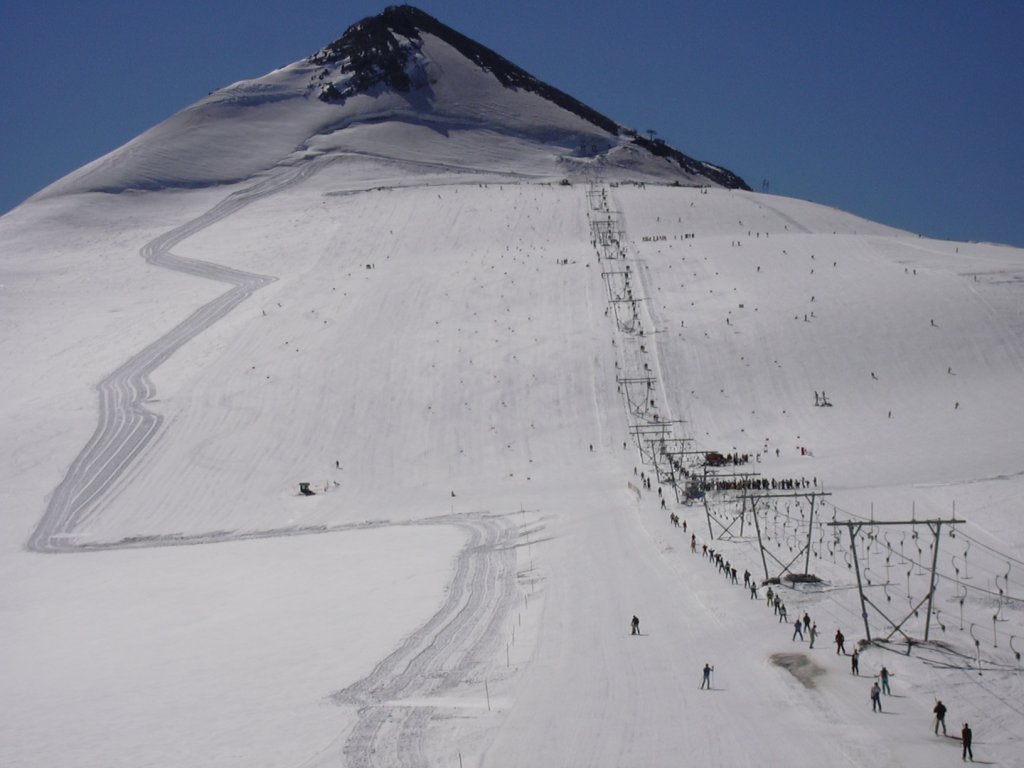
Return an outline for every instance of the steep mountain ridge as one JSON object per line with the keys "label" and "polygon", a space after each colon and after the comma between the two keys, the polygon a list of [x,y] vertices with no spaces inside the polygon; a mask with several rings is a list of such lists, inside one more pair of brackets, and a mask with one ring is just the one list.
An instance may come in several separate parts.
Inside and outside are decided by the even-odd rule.
{"label": "steep mountain ridge", "polygon": [[[278,166],[293,166],[320,154],[355,153],[392,156],[397,152],[429,164],[456,155],[465,166],[498,174],[513,173],[547,180],[586,175],[596,166],[605,178],[748,189],[744,181],[728,170],[696,160],[664,144],[642,138],[574,98],[536,78],[484,46],[411,6],[393,6],[350,27],[342,37],[309,57],[255,79],[241,81],[214,92],[116,150],[61,179],[35,197],[86,192],[118,192],[131,189],[191,188],[239,182]],[[429,131],[395,136],[395,124],[427,126]],[[455,151],[434,141],[439,136],[458,145]]]}

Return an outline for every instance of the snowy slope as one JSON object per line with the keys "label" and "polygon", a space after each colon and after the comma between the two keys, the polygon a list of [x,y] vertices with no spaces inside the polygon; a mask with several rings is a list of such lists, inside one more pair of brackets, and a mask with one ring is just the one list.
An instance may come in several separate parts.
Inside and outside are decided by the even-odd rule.
{"label": "snowy slope", "polygon": [[[531,94],[519,94],[523,130],[506,130],[471,111],[489,97],[480,80],[438,87],[431,119],[420,110],[375,123],[369,97],[294,109],[302,63],[260,81],[282,98],[257,98],[253,83],[220,93],[0,218],[0,356],[11,362],[0,382],[0,616],[0,764],[13,766],[660,765],[929,766],[956,759],[959,743],[932,734],[931,707],[942,698],[951,735],[969,720],[979,761],[1021,766],[1024,713],[1018,650],[1024,645],[1024,535],[1019,524],[1024,336],[1020,249],[931,241],[803,201],[717,188],[674,188],[657,158],[626,142],[585,157],[549,138],[594,128]],[[759,478],[807,480],[800,494],[758,500],[756,520],[768,552],[762,562],[748,497],[724,490],[681,504],[668,482],[643,490],[654,434],[695,450],[749,453]],[[787,624],[741,586],[744,569],[759,581],[804,558],[821,584],[777,586],[791,614]],[[849,651],[865,634],[848,531],[827,522],[857,522],[857,564],[866,585],[870,634],[893,641],[863,647],[859,677],[829,643],[841,627]],[[926,525],[872,526],[881,521],[950,519],[967,522],[941,528],[933,614],[924,609],[934,538]],[[867,688],[883,664],[895,675],[881,715],[871,713]],[[792,637],[791,619],[807,611],[821,631],[815,649]],[[430,60],[464,73],[447,42],[426,39]],[[707,544],[740,572],[734,586],[700,552]],[[224,152],[246,124],[254,154]],[[211,119],[219,110],[259,112],[253,120]],[[698,690],[704,663],[716,666],[712,691]],[[687,472],[702,475],[698,454],[685,455]],[[641,637],[629,636],[631,615],[640,616]]]}
{"label": "snowy slope", "polygon": [[[1012,512],[1021,479],[1012,437],[1020,426],[1019,251],[989,246],[930,242],[806,203],[743,193],[628,186],[603,187],[622,216],[628,262],[641,278],[652,335],[644,342],[615,329],[600,272],[622,264],[596,260],[586,186],[536,185],[348,157],[251,203],[180,240],[173,253],[276,278],[154,370],[148,406],[163,417],[161,431],[100,506],[59,541],[116,549],[44,558],[22,550],[58,483],[96,426],[95,382],[225,289],[223,285],[149,265],[139,255],[146,244],[216,208],[225,192],[179,192],[111,199],[93,195],[39,201],[4,218],[5,357],[20,364],[5,381],[5,613],[4,762],[13,765],[179,763],[190,758],[213,765],[329,763],[394,764],[412,743],[411,764],[445,762],[455,753],[489,764],[667,765],[682,751],[717,764],[820,763],[841,748],[850,764],[926,765],[948,752],[926,729],[933,694],[975,723],[980,748],[1011,765],[1019,732],[1019,677],[991,670],[980,680],[880,651],[866,650],[861,671],[897,670],[893,717],[871,719],[863,683],[827,647],[835,626],[860,637],[847,568],[814,558],[830,588],[785,597],[817,618],[823,635],[811,659],[824,670],[811,690],[768,660],[792,649],[789,630],[693,554],[651,494],[627,491],[639,460],[615,378],[643,360],[658,373],[658,408],[705,448],[762,452],[762,473],[815,477],[834,493],[829,502],[858,514],[948,516],[954,499],[972,537],[1020,560],[1022,540]],[[375,663],[444,613],[443,583],[476,578],[450,570],[468,531],[445,522],[452,513],[499,524],[519,540],[517,567],[503,572],[498,608],[445,663],[450,676],[402,678],[400,658],[377,675],[405,682],[385,699],[366,699]],[[673,505],[707,542],[759,575],[756,545],[710,540],[701,508]],[[1006,664],[1006,635],[1021,631],[1019,612],[1009,603],[993,663]],[[939,592],[949,641],[961,642],[951,585]],[[696,691],[701,665],[716,663],[716,693]],[[387,713],[393,732],[357,717],[357,711]],[[295,494],[300,479],[330,490],[309,499]],[[968,620],[983,624],[986,606],[967,600]],[[630,614],[641,615],[644,638],[627,637]],[[813,408],[814,389],[827,391],[834,408]],[[180,540],[226,543],[151,549]],[[992,556],[972,568],[1003,567]]]}

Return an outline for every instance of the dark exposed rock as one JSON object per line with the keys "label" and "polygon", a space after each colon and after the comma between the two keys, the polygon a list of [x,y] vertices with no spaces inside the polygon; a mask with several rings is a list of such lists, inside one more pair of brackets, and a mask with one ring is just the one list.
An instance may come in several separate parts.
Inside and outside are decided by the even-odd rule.
{"label": "dark exposed rock", "polygon": [[505,87],[534,93],[572,113],[614,136],[629,136],[632,142],[656,156],[668,159],[687,173],[704,177],[727,188],[749,189],[742,179],[726,169],[695,160],[662,142],[645,139],[563,92],[541,81],[498,54],[447,26],[417,8],[404,5],[387,7],[380,15],[365,18],[348,29],[342,37],[310,57],[308,62],[325,68],[313,79],[319,90],[319,98],[328,103],[342,103],[353,96],[366,93],[379,86],[403,93],[426,86],[429,82],[420,52],[424,32],[450,45],[483,71],[490,73]]}

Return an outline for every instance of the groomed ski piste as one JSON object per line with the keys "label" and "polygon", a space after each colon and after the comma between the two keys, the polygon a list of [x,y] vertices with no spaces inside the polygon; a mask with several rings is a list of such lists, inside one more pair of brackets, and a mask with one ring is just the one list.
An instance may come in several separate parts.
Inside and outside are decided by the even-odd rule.
{"label": "groomed ski piste", "polygon": [[[173,192],[119,200],[117,220],[107,219],[108,198],[59,198],[24,207],[4,220],[5,241],[32,255],[46,229],[46,262],[7,258],[5,358],[19,361],[5,381],[5,454],[3,762],[10,765],[444,765],[668,765],[684,757],[709,764],[927,765],[958,758],[958,743],[933,736],[930,712],[937,696],[950,707],[949,724],[973,723],[978,759],[1019,765],[1021,679],[1009,642],[1020,635],[1019,434],[1019,251],[998,246],[932,242],[808,203],[733,191],[593,183],[568,186],[439,173],[425,179],[402,165],[346,156],[304,179],[216,215],[238,191]],[[815,528],[810,569],[824,584],[780,590],[792,618],[809,612],[821,632],[815,650],[791,640],[793,628],[689,548],[689,532],[761,581],[760,551],[751,533],[712,539],[736,516],[740,494],[708,493],[710,521],[701,502],[677,503],[670,485],[641,490],[643,426],[658,423],[702,449],[760,455],[753,470],[768,478],[816,478],[820,520],[952,518],[968,520],[941,539],[932,643],[907,650],[902,640],[862,649],[859,678],[829,642],[840,627],[850,650],[863,635],[847,542]],[[859,552],[875,599],[901,618],[926,586],[930,533],[907,525]],[[127,459],[93,448],[141,406],[157,420],[153,438]],[[225,294],[197,263],[273,278],[226,314],[204,310]],[[808,535],[793,498],[759,510],[769,549],[776,540],[790,553]],[[149,357],[160,359],[131,406],[97,407],[88,382],[134,377]],[[100,489],[106,501],[78,516],[39,500],[62,483]],[[607,276],[629,265],[637,317],[610,301]],[[894,674],[883,717],[870,712],[867,688],[882,665]],[[640,415],[617,381],[650,376],[654,408]],[[187,343],[178,344],[183,318],[209,317]],[[712,692],[697,690],[705,661],[716,666]],[[352,188],[352,173],[377,176],[372,189]],[[173,253],[171,269],[145,261],[151,253]],[[88,223],[60,229],[70,206]],[[872,612],[873,633],[886,637],[888,623]],[[815,408],[814,392],[825,391],[833,407]],[[641,617],[641,637],[628,635],[632,614]],[[688,534],[668,523],[672,511],[688,523]],[[903,628],[921,638],[921,614]],[[299,481],[311,482],[317,496],[298,495]]]}
{"label": "groomed ski piste", "polygon": [[[942,699],[951,738],[969,721],[977,762],[1023,766],[1024,534],[1019,520],[1024,422],[1024,254],[1006,246],[932,241],[809,202],[712,187],[672,187],[656,167],[553,154],[536,142],[479,128],[445,131],[412,120],[349,125],[262,169],[232,169],[242,180],[137,190],[118,181],[123,154],[94,164],[107,192],[89,192],[68,181],[0,219],[3,378],[0,546],[0,764],[7,766],[671,766],[935,766],[960,761],[960,741],[935,735],[932,708]],[[787,622],[741,584],[745,569],[757,580],[808,570],[822,581],[773,584],[789,611]],[[883,665],[892,675],[882,714],[872,713],[869,689]],[[860,647],[859,676],[831,641],[840,628],[850,653],[869,631],[876,642]],[[820,631],[815,647],[794,637],[792,622],[807,612]],[[739,570],[735,585],[702,552],[706,545]],[[708,451],[750,461],[705,469]],[[154,180],[167,177],[172,161],[149,160]],[[700,690],[703,665],[714,665],[711,690]],[[198,168],[225,162],[213,145]]]}

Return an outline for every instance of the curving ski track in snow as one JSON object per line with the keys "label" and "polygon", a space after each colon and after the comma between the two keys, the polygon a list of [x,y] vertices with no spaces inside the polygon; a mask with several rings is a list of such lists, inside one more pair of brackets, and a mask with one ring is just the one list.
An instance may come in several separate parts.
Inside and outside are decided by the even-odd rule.
{"label": "curving ski track in snow", "polygon": [[433,705],[423,700],[455,692],[461,685],[483,686],[482,673],[497,651],[502,637],[501,626],[511,611],[516,583],[516,556],[513,546],[514,528],[500,518],[476,515],[433,518],[420,524],[456,525],[469,533],[469,541],[460,553],[445,604],[429,621],[407,638],[399,648],[381,661],[369,675],[332,696],[336,703],[356,707],[358,718],[343,747],[345,763],[350,768],[372,768],[376,766],[420,766],[435,763],[424,747],[431,721],[450,718],[452,709],[441,704]]}
{"label": "curving ski track in snow", "polygon": [[[308,161],[298,168],[289,168],[254,185],[231,195],[202,215],[156,238],[142,248],[140,254],[151,264],[186,274],[230,284],[230,290],[198,309],[169,332],[151,343],[104,378],[97,386],[99,397],[98,424],[91,438],[72,463],[62,481],[53,492],[44,515],[26,544],[28,550],[42,553],[67,552],[99,548],[75,543],[73,535],[78,528],[101,510],[105,500],[118,482],[124,480],[133,463],[159,433],[164,418],[144,405],[156,395],[149,375],[180,348],[221,319],[258,290],[276,279],[207,262],[173,255],[170,250],[184,240],[230,216],[246,206],[305,180],[333,159]],[[123,546],[116,542],[102,548]]]}

